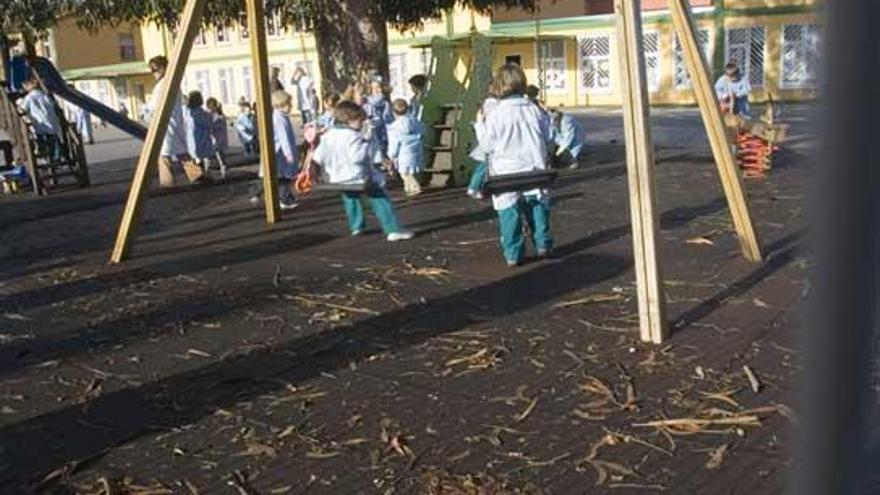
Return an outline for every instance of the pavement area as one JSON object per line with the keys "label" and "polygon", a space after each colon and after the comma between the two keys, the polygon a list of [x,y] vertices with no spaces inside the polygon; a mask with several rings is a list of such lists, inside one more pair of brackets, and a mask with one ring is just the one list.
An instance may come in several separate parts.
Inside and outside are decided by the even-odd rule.
{"label": "pavement area", "polygon": [[88,148],[94,187],[42,198],[0,197],[0,493],[165,494],[478,494],[537,493],[548,494],[778,494],[786,487],[798,407],[792,395],[800,369],[798,308],[809,303],[811,262],[806,246],[805,196],[810,186],[815,139],[811,106],[785,106],[780,118],[792,124],[792,133],[768,178],[744,183],[767,259],[756,265],[742,258],[699,116],[694,108],[656,110],[651,120],[657,153],[657,191],[661,224],[660,249],[672,336],[663,346],[639,343],[622,132],[618,111],[576,111],[589,134],[584,167],[563,172],[554,190],[553,229],[558,247],[557,257],[508,270],[498,252],[495,214],[489,203],[467,199],[463,189],[432,190],[413,200],[392,191],[402,222],[419,234],[411,243],[387,243],[375,229],[356,239],[348,235],[339,198],[325,193],[309,197],[277,225],[266,226],[260,209],[248,203],[247,188],[256,180],[254,165],[235,167],[228,181],[205,187],[153,192],[145,209],[131,260],[117,267],[107,263],[140,144],[111,129],[97,131],[97,145]]}

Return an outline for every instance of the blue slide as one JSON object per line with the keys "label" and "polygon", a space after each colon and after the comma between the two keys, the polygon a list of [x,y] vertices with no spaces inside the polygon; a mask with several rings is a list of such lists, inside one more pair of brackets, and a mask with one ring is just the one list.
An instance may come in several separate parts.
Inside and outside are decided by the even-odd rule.
{"label": "blue slide", "polygon": [[50,60],[42,57],[37,57],[31,63],[31,69],[36,73],[47,89],[55,95],[62,98],[72,104],[85,110],[91,114],[136,138],[142,140],[146,139],[147,128],[143,125],[124,116],[96,100],[79,91],[67,83]]}

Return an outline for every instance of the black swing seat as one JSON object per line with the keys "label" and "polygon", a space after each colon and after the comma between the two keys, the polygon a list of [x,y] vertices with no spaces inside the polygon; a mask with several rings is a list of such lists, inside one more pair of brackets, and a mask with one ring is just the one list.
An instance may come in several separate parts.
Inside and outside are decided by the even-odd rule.
{"label": "black swing seat", "polygon": [[483,185],[483,193],[488,194],[498,194],[510,192],[518,192],[549,187],[557,178],[558,172],[554,170],[536,170],[534,171],[496,176],[490,176]]}
{"label": "black swing seat", "polygon": [[318,191],[349,192],[360,193],[368,191],[370,185],[367,181],[362,183],[321,183],[314,185],[313,190]]}

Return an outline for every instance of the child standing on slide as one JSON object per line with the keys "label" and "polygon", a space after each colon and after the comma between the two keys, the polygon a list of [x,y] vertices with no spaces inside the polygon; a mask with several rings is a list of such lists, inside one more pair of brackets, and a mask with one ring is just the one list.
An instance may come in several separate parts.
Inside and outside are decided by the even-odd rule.
{"label": "child standing on slide", "polygon": [[312,158],[323,170],[330,184],[365,185],[363,192],[342,192],[342,200],[352,236],[361,235],[366,227],[362,199],[366,196],[389,242],[405,241],[413,238],[414,234],[401,228],[393,206],[384,189],[384,177],[377,167],[383,160],[375,140],[363,138],[362,130],[367,117],[363,108],[353,101],[342,101],[337,105],[335,115],[335,126],[322,135],[321,141]]}

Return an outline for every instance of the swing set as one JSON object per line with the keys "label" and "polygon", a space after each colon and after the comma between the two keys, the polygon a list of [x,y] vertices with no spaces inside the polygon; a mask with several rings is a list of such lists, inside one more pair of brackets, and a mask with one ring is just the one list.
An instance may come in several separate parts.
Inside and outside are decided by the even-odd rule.
{"label": "swing set", "polygon": [[[659,232],[655,192],[655,164],[651,134],[648,124],[649,108],[641,23],[641,0],[614,0],[619,63],[622,86],[626,157],[641,340],[661,344],[668,336],[668,325],[657,239]],[[736,232],[745,258],[753,263],[762,261],[761,247],[753,225],[734,154],[710,80],[708,65],[697,41],[695,23],[687,0],[669,0],[672,22],[678,35]],[[171,57],[169,78],[151,123],[136,168],[111,257],[113,263],[122,263],[130,252],[136,227],[175,101],[175,93],[180,85],[207,0],[187,0],[182,17],[182,27]],[[271,117],[269,69],[262,0],[247,0],[248,27],[251,33],[251,51],[256,84],[257,114],[261,150],[271,150],[274,142]],[[266,222],[271,225],[280,220],[274,153],[264,152],[260,158],[264,189]],[[528,177],[516,177],[512,182],[499,179],[499,187],[505,190],[520,190],[532,188],[543,171]],[[453,78],[452,74],[440,74],[450,64],[438,64],[436,57],[432,69],[432,88],[439,89],[440,81]],[[483,84],[482,88],[467,88],[468,92],[484,91],[486,77],[472,77],[468,85]],[[487,45],[480,42],[472,57],[488,56]],[[447,102],[437,108],[461,108],[461,104]]]}

